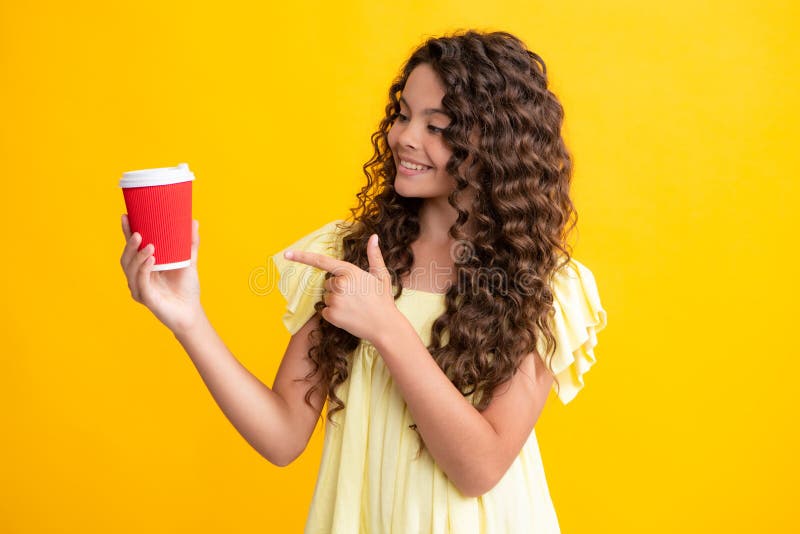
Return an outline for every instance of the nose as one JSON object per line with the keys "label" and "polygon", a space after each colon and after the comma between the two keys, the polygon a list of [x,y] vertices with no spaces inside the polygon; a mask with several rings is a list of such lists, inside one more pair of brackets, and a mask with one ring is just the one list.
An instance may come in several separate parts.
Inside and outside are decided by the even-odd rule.
{"label": "nose", "polygon": [[418,128],[415,126],[414,121],[408,121],[401,130],[398,136],[398,145],[415,149],[420,146]]}

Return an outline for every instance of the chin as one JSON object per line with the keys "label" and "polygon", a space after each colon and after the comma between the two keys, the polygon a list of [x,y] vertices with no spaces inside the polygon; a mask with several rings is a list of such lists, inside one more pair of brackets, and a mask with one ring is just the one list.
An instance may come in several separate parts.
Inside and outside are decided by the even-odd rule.
{"label": "chin", "polygon": [[436,178],[419,179],[396,173],[393,187],[396,193],[401,196],[409,198],[420,198],[425,199],[442,197],[446,199],[451,190],[440,190],[443,189]]}
{"label": "chin", "polygon": [[410,184],[408,178],[404,176],[397,176],[394,183],[395,192],[402,197],[411,198],[425,198],[429,195],[424,195],[424,187],[422,187],[418,184]]}

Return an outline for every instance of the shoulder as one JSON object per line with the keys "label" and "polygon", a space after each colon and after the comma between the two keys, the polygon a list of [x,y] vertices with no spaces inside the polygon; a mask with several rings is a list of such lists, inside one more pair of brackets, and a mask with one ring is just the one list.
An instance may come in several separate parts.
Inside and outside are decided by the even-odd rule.
{"label": "shoulder", "polygon": [[594,274],[583,262],[571,257],[568,262],[555,271],[552,276],[551,287],[554,297],[554,304],[562,308],[567,307],[582,309],[589,308],[596,312],[603,312],[597,282]]}
{"label": "shoulder", "polygon": [[[553,295],[553,315],[551,324],[556,343],[551,363],[557,382],[554,386],[561,401],[565,404],[574,398],[584,385],[583,375],[596,363],[594,348],[597,344],[597,334],[607,326],[606,310],[601,302],[599,291],[594,274],[585,264],[572,257],[568,262],[553,273],[551,284]],[[544,340],[540,339],[537,349],[542,358],[546,353]]]}
{"label": "shoulder", "polygon": [[592,285],[596,285],[594,274],[584,263],[571,256],[568,262],[554,272],[554,280],[559,286],[578,283],[589,283]]}
{"label": "shoulder", "polygon": [[270,256],[277,269],[278,279],[277,288],[286,300],[286,311],[283,316],[284,325],[291,334],[296,333],[315,312],[314,304],[321,299],[324,290],[325,272],[314,267],[284,258],[285,250],[302,250],[331,256],[339,259],[343,256],[342,237],[347,234],[353,224],[343,219],[335,219],[307,232]]}

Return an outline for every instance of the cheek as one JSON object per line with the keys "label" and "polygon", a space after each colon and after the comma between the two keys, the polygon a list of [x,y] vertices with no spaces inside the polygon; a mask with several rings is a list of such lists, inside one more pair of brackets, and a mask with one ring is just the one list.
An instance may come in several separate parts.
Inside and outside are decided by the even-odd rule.
{"label": "cheek", "polygon": [[449,161],[452,154],[452,151],[443,144],[442,145],[436,146],[432,152],[431,157],[435,165],[440,172],[444,174],[446,173],[446,166]]}
{"label": "cheek", "polygon": [[389,129],[387,136],[387,143],[391,149],[393,149],[396,143],[397,131],[394,125]]}

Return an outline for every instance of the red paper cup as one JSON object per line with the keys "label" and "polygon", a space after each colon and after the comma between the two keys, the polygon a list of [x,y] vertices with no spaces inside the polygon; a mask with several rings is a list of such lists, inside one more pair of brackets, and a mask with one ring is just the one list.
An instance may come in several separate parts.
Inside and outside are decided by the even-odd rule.
{"label": "red paper cup", "polygon": [[183,268],[190,265],[192,230],[192,182],[195,178],[185,162],[175,167],[157,168],[125,172],[119,183],[124,195],[131,232],[138,232],[142,238],[139,250],[151,243],[155,246],[155,263],[152,269],[158,271]]}

